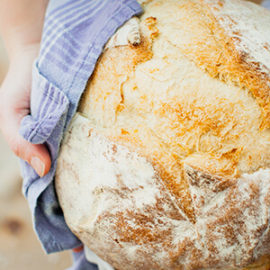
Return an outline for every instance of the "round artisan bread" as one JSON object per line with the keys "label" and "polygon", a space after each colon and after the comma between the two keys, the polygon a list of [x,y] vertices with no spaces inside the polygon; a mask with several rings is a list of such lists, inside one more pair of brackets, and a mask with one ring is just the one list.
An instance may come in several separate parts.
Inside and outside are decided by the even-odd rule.
{"label": "round artisan bread", "polygon": [[127,37],[131,44],[125,43],[125,38],[116,35],[111,39],[99,61],[80,103],[79,109],[66,133],[61,147],[56,176],[56,189],[68,225],[89,249],[119,270],[146,269],[269,269],[270,265],[270,63],[270,12],[252,3],[236,0],[141,0],[145,13],[138,19],[132,19],[127,28],[118,30],[122,33],[128,32]]}

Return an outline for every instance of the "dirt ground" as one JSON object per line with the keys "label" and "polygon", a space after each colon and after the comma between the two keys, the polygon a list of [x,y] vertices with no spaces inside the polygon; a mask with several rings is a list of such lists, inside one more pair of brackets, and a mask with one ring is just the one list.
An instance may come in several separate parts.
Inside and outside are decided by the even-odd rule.
{"label": "dirt ground", "polygon": [[[68,252],[49,255],[46,255],[41,246],[32,228],[30,213],[27,203],[21,192],[21,184],[22,182],[18,166],[18,161],[8,148],[0,133],[0,270],[63,270],[71,265],[71,259]],[[0,39],[0,83],[7,69],[7,59]]]}

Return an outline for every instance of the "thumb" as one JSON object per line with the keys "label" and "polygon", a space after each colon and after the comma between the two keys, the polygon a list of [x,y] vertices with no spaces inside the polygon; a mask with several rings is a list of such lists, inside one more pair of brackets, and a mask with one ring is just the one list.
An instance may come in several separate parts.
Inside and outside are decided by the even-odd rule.
{"label": "thumb", "polygon": [[29,163],[39,176],[42,177],[48,173],[50,169],[51,165],[51,161],[49,153],[45,145],[40,145],[42,144],[36,145],[32,144],[22,138],[19,133],[17,133],[15,138],[12,142],[10,146],[14,153],[20,158],[24,160]]}
{"label": "thumb", "polygon": [[15,117],[9,117],[8,122],[4,120],[5,124],[2,127],[3,134],[7,141],[12,151],[20,158],[29,163],[40,177],[42,177],[48,173],[50,169],[51,165],[51,160],[49,152],[45,145],[39,144],[38,145],[32,144],[24,139],[19,133],[20,120],[18,115],[12,115]]}

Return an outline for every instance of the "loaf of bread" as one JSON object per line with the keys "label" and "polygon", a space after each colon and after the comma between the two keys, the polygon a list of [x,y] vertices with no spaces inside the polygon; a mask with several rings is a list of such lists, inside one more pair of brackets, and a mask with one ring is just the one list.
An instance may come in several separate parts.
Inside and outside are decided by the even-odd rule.
{"label": "loaf of bread", "polygon": [[118,270],[225,269],[270,269],[270,12],[252,3],[239,0],[141,0],[145,13],[138,19],[134,18],[128,24],[126,37],[124,27],[110,40],[103,53],[84,93],[78,111],[63,139],[56,174],[56,189],[68,225],[87,247]]}

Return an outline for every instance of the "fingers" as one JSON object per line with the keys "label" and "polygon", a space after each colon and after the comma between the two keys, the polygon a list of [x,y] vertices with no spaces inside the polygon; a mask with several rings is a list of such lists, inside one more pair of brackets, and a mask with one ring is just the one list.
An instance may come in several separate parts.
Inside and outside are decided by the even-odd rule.
{"label": "fingers", "polygon": [[39,45],[29,48],[23,51],[23,53],[19,54],[11,61],[7,75],[1,86],[0,93],[0,127],[2,132],[10,147],[16,155],[30,164],[34,168],[38,175],[42,177],[47,174],[51,166],[51,161],[49,153],[45,145],[34,145],[23,139],[19,132],[20,124],[23,117],[29,114],[31,81],[32,75],[32,64],[38,52]]}
{"label": "fingers", "polygon": [[14,153],[20,158],[24,160],[29,163],[39,176],[42,177],[48,173],[50,169],[51,165],[51,161],[49,153],[45,145],[34,145],[25,140],[17,133],[17,137],[13,140],[10,146]]}
{"label": "fingers", "polygon": [[1,127],[3,134],[7,141],[12,151],[20,158],[29,163],[40,177],[42,177],[48,173],[50,169],[51,165],[51,160],[50,155],[45,145],[34,145],[22,138],[19,132],[20,123],[23,116],[17,113],[13,113],[13,115],[6,113],[5,112],[5,116],[9,115],[8,120],[6,116],[2,122]]}

